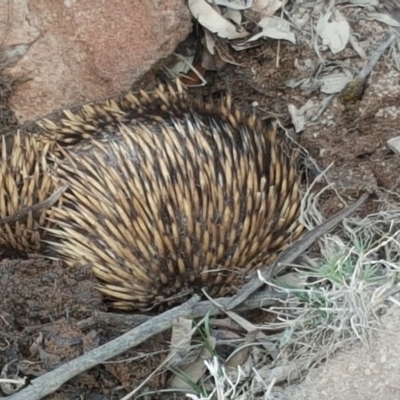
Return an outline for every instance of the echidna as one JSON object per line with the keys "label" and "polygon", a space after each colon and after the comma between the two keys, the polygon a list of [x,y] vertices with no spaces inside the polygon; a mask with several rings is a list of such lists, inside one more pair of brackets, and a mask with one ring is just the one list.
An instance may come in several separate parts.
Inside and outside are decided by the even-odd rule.
{"label": "echidna", "polygon": [[65,111],[65,118],[55,122],[45,119],[39,122],[40,131],[27,135],[45,150],[41,156],[46,167],[43,182],[52,182],[53,188],[35,183],[46,194],[55,188],[68,187],[57,203],[47,210],[48,222],[40,221],[51,249],[71,266],[81,263],[89,263],[100,282],[100,289],[112,302],[114,307],[122,309],[148,309],[165,302],[172,304],[203,288],[212,296],[232,295],[243,283],[248,273],[270,261],[286,246],[301,235],[304,229],[299,220],[301,193],[296,154],[291,143],[273,121],[262,121],[233,107],[230,97],[220,103],[190,101],[179,85],[177,90],[162,86],[152,94],[143,92],[137,97],[130,93],[106,102],[84,106],[75,112]]}

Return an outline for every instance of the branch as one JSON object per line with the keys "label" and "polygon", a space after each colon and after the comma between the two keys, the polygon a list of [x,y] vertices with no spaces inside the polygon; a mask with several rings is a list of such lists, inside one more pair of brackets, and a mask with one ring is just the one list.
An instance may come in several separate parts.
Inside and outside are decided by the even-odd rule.
{"label": "branch", "polygon": [[[131,314],[131,315],[98,311],[95,311],[92,316],[77,323],[77,326],[81,329],[89,329],[95,326],[112,326],[122,330],[131,329],[144,323],[155,317],[155,316],[139,314]],[[253,294],[234,310],[240,312],[248,311],[274,305],[281,301],[285,301],[288,297],[288,293],[279,292],[272,288],[264,288],[266,289]],[[232,299],[232,297],[224,297],[222,298],[216,298],[214,302],[208,300],[202,301],[194,305],[192,311],[191,318],[195,319],[204,317],[208,312],[210,316],[226,314],[223,308],[227,307]]]}
{"label": "branch", "polygon": [[45,209],[52,207],[59,199],[63,193],[67,190],[68,186],[66,185],[55,190],[53,194],[47,199],[33,206],[26,207],[11,215],[0,220],[0,224],[8,224],[17,221],[26,216],[31,212],[35,215],[37,213]]}

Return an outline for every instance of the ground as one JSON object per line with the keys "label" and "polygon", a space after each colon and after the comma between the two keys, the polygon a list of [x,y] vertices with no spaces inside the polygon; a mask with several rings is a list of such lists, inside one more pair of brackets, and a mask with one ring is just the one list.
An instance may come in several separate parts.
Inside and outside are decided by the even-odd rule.
{"label": "ground", "polygon": [[287,391],[288,399],[295,400],[345,400],[349,399],[360,400],[385,400],[398,398],[400,391],[400,387],[398,383],[398,374],[400,366],[398,356],[400,349],[399,345],[400,315],[398,309],[391,309],[382,319],[382,330],[377,333],[372,349],[368,350],[359,346],[347,351],[339,353],[325,365],[315,370],[311,370],[304,383]]}
{"label": "ground", "polygon": [[[25,259],[4,259],[0,265],[0,302],[1,306],[0,325],[0,364],[3,368],[2,377],[12,378],[17,374],[26,374],[31,379],[53,368],[58,364],[71,359],[120,335],[122,330],[109,326],[88,326],[83,322],[97,311],[105,311],[105,306],[95,287],[96,283],[87,270],[67,270],[58,262],[49,263],[36,255]],[[301,134],[300,140],[322,171],[333,163],[327,174],[328,180],[336,184],[336,191],[328,190],[323,197],[324,216],[328,217],[356,199],[364,190],[374,194],[359,212],[362,216],[377,210],[378,204],[375,200],[379,197],[400,194],[399,183],[400,157],[387,148],[387,140],[399,134],[400,118],[397,105],[400,101],[400,73],[387,58],[382,58],[368,79],[366,90],[361,100],[353,104],[343,103],[337,96],[321,118]],[[313,53],[307,46],[297,47],[282,42],[280,48],[280,65],[276,67],[277,41],[270,41],[257,48],[235,54],[236,61],[245,67],[228,66],[220,73],[211,73],[207,77],[211,83],[204,88],[192,89],[193,93],[217,96],[230,92],[235,102],[248,109],[256,108],[260,116],[278,115],[286,125],[290,121],[286,105],[294,103],[298,108],[310,99],[319,104],[322,94],[308,94],[298,89],[290,89],[285,84],[286,80],[301,78],[301,74],[292,67],[297,62],[314,58]],[[399,339],[400,313],[391,309],[383,319],[384,332],[378,334],[372,352],[356,349],[341,353],[319,369],[311,371],[304,384],[295,387],[290,399],[370,399],[390,399],[399,397],[400,389],[396,383],[400,365],[396,357]],[[47,399],[119,399],[143,381],[165,357],[161,351],[168,348],[168,336],[159,335],[111,362],[95,368],[72,380]],[[163,388],[169,373],[161,373],[145,384],[151,390]],[[2,110],[2,124],[15,124],[8,112]],[[150,349],[161,353],[151,356],[146,356]],[[260,322],[260,314],[256,313],[252,322]],[[3,393],[9,393],[7,384],[1,386]]]}

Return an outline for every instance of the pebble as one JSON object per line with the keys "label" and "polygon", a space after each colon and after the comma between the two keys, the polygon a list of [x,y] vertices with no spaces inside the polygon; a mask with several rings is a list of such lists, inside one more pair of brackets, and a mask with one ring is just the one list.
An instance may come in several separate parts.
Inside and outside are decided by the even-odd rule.
{"label": "pebble", "polygon": [[400,155],[400,136],[396,136],[398,137],[394,137],[388,140],[387,143],[388,147],[392,150],[397,154]]}

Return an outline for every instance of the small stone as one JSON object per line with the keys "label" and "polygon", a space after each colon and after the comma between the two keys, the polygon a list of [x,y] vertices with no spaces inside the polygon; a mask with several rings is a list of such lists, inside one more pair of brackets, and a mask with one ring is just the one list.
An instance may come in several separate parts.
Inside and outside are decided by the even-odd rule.
{"label": "small stone", "polygon": [[388,147],[397,154],[400,155],[400,136],[396,136],[398,137],[394,137],[388,140],[387,143]]}

